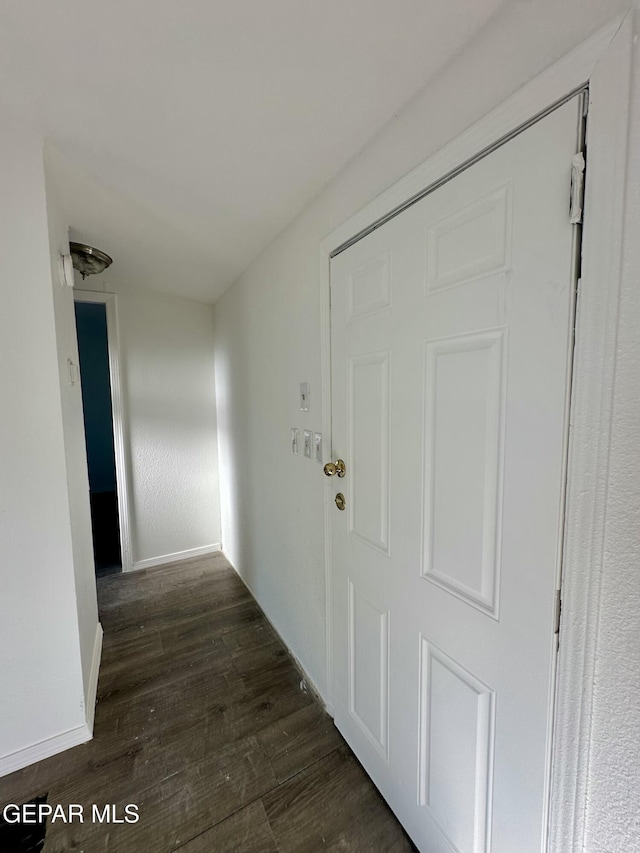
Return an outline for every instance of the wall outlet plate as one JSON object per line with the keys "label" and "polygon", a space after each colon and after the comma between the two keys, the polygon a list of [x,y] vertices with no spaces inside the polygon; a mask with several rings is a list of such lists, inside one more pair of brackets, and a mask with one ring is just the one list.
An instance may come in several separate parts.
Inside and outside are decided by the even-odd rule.
{"label": "wall outlet plate", "polygon": [[316,462],[322,463],[323,457],[322,434],[316,432],[313,437],[314,443],[314,454]]}
{"label": "wall outlet plate", "polygon": [[300,411],[309,411],[310,407],[310,390],[308,381],[300,384]]}
{"label": "wall outlet plate", "polygon": [[300,435],[300,430],[296,428],[291,428],[290,438],[291,444],[291,453],[295,455],[299,455]]}
{"label": "wall outlet plate", "polygon": [[303,452],[305,457],[312,458],[312,432],[308,430],[304,430]]}

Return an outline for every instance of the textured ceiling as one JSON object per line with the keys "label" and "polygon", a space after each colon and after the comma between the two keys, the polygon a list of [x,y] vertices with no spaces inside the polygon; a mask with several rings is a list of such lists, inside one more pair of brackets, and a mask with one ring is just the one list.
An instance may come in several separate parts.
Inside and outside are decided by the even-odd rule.
{"label": "textured ceiling", "polygon": [[51,174],[74,238],[96,244],[114,257],[113,273],[132,283],[204,301],[214,301],[274,237],[365,144],[485,23],[504,0],[163,0],[55,0],[3,0],[0,34],[0,101],[47,139]]}

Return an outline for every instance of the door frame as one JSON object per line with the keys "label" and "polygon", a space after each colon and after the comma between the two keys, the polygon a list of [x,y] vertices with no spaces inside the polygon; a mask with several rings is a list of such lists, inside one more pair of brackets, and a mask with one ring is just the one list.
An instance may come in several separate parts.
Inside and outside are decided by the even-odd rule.
{"label": "door frame", "polygon": [[120,530],[122,573],[133,571],[133,562],[130,517],[130,506],[128,482],[127,445],[125,441],[125,413],[120,366],[118,322],[117,317],[117,295],[113,293],[81,290],[74,288],[74,302],[105,304],[111,396],[118,511]]}
{"label": "door frame", "polygon": [[[331,452],[331,422],[330,258],[337,249],[418,195],[454,173],[578,89],[589,86],[589,107],[587,131],[588,161],[579,294],[575,324],[575,338],[565,507],[559,511],[559,526],[562,534],[562,612],[556,677],[549,801],[549,853],[576,853],[583,850],[598,619],[605,533],[608,462],[612,430],[618,306],[622,269],[621,263],[632,59],[633,11],[614,19],[483,118],[348,219],[321,242],[319,261],[319,292],[321,311],[322,402],[325,455]],[[326,609],[327,709],[333,715],[332,512],[331,482],[325,481],[324,502]]]}

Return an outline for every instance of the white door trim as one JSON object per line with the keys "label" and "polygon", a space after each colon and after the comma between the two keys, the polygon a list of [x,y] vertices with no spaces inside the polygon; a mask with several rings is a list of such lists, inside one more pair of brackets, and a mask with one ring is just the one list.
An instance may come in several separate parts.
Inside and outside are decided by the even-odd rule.
{"label": "white door trim", "polygon": [[[331,448],[330,256],[338,247],[376,221],[581,86],[589,84],[588,172],[572,395],[563,564],[563,602],[552,764],[549,853],[577,853],[584,848],[584,815],[588,784],[593,682],[605,523],[609,449],[612,427],[612,401],[618,304],[621,276],[621,240],[624,206],[633,27],[631,13],[617,17],[522,89],[347,220],[321,242],[319,261],[321,320],[323,431],[327,456]],[[325,532],[327,709],[333,711],[332,590],[331,483],[325,482]]]}
{"label": "white door trim", "polygon": [[130,517],[130,506],[128,480],[127,445],[125,441],[125,410],[120,369],[119,341],[116,294],[103,292],[86,291],[74,289],[74,302],[100,303],[105,305],[107,330],[113,423],[114,446],[121,547],[122,572],[133,571],[133,562]]}
{"label": "white door trim", "polygon": [[552,776],[550,852],[582,851],[585,839],[585,809],[588,790],[591,723],[606,516],[609,458],[613,420],[612,401],[615,369],[619,295],[622,272],[622,238],[627,165],[628,120],[632,58],[633,24],[630,13],[590,77],[590,108],[587,127],[588,169],[583,237],[581,281],[578,304],[570,428],[565,527],[562,625],[557,677],[557,695]]}

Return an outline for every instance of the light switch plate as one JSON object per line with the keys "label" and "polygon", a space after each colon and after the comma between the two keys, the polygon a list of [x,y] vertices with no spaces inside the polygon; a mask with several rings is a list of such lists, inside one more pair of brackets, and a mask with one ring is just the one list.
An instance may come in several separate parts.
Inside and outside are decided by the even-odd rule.
{"label": "light switch plate", "polygon": [[309,411],[310,407],[310,390],[308,381],[300,384],[300,411]]}
{"label": "light switch plate", "polygon": [[312,454],[312,432],[308,430],[304,430],[303,452],[305,457],[311,458]]}
{"label": "light switch plate", "polygon": [[322,434],[316,432],[314,435],[314,448],[315,460],[321,464],[323,460]]}
{"label": "light switch plate", "polygon": [[291,450],[292,454],[297,455],[299,454],[300,430],[296,428],[291,428],[290,438],[291,442]]}

